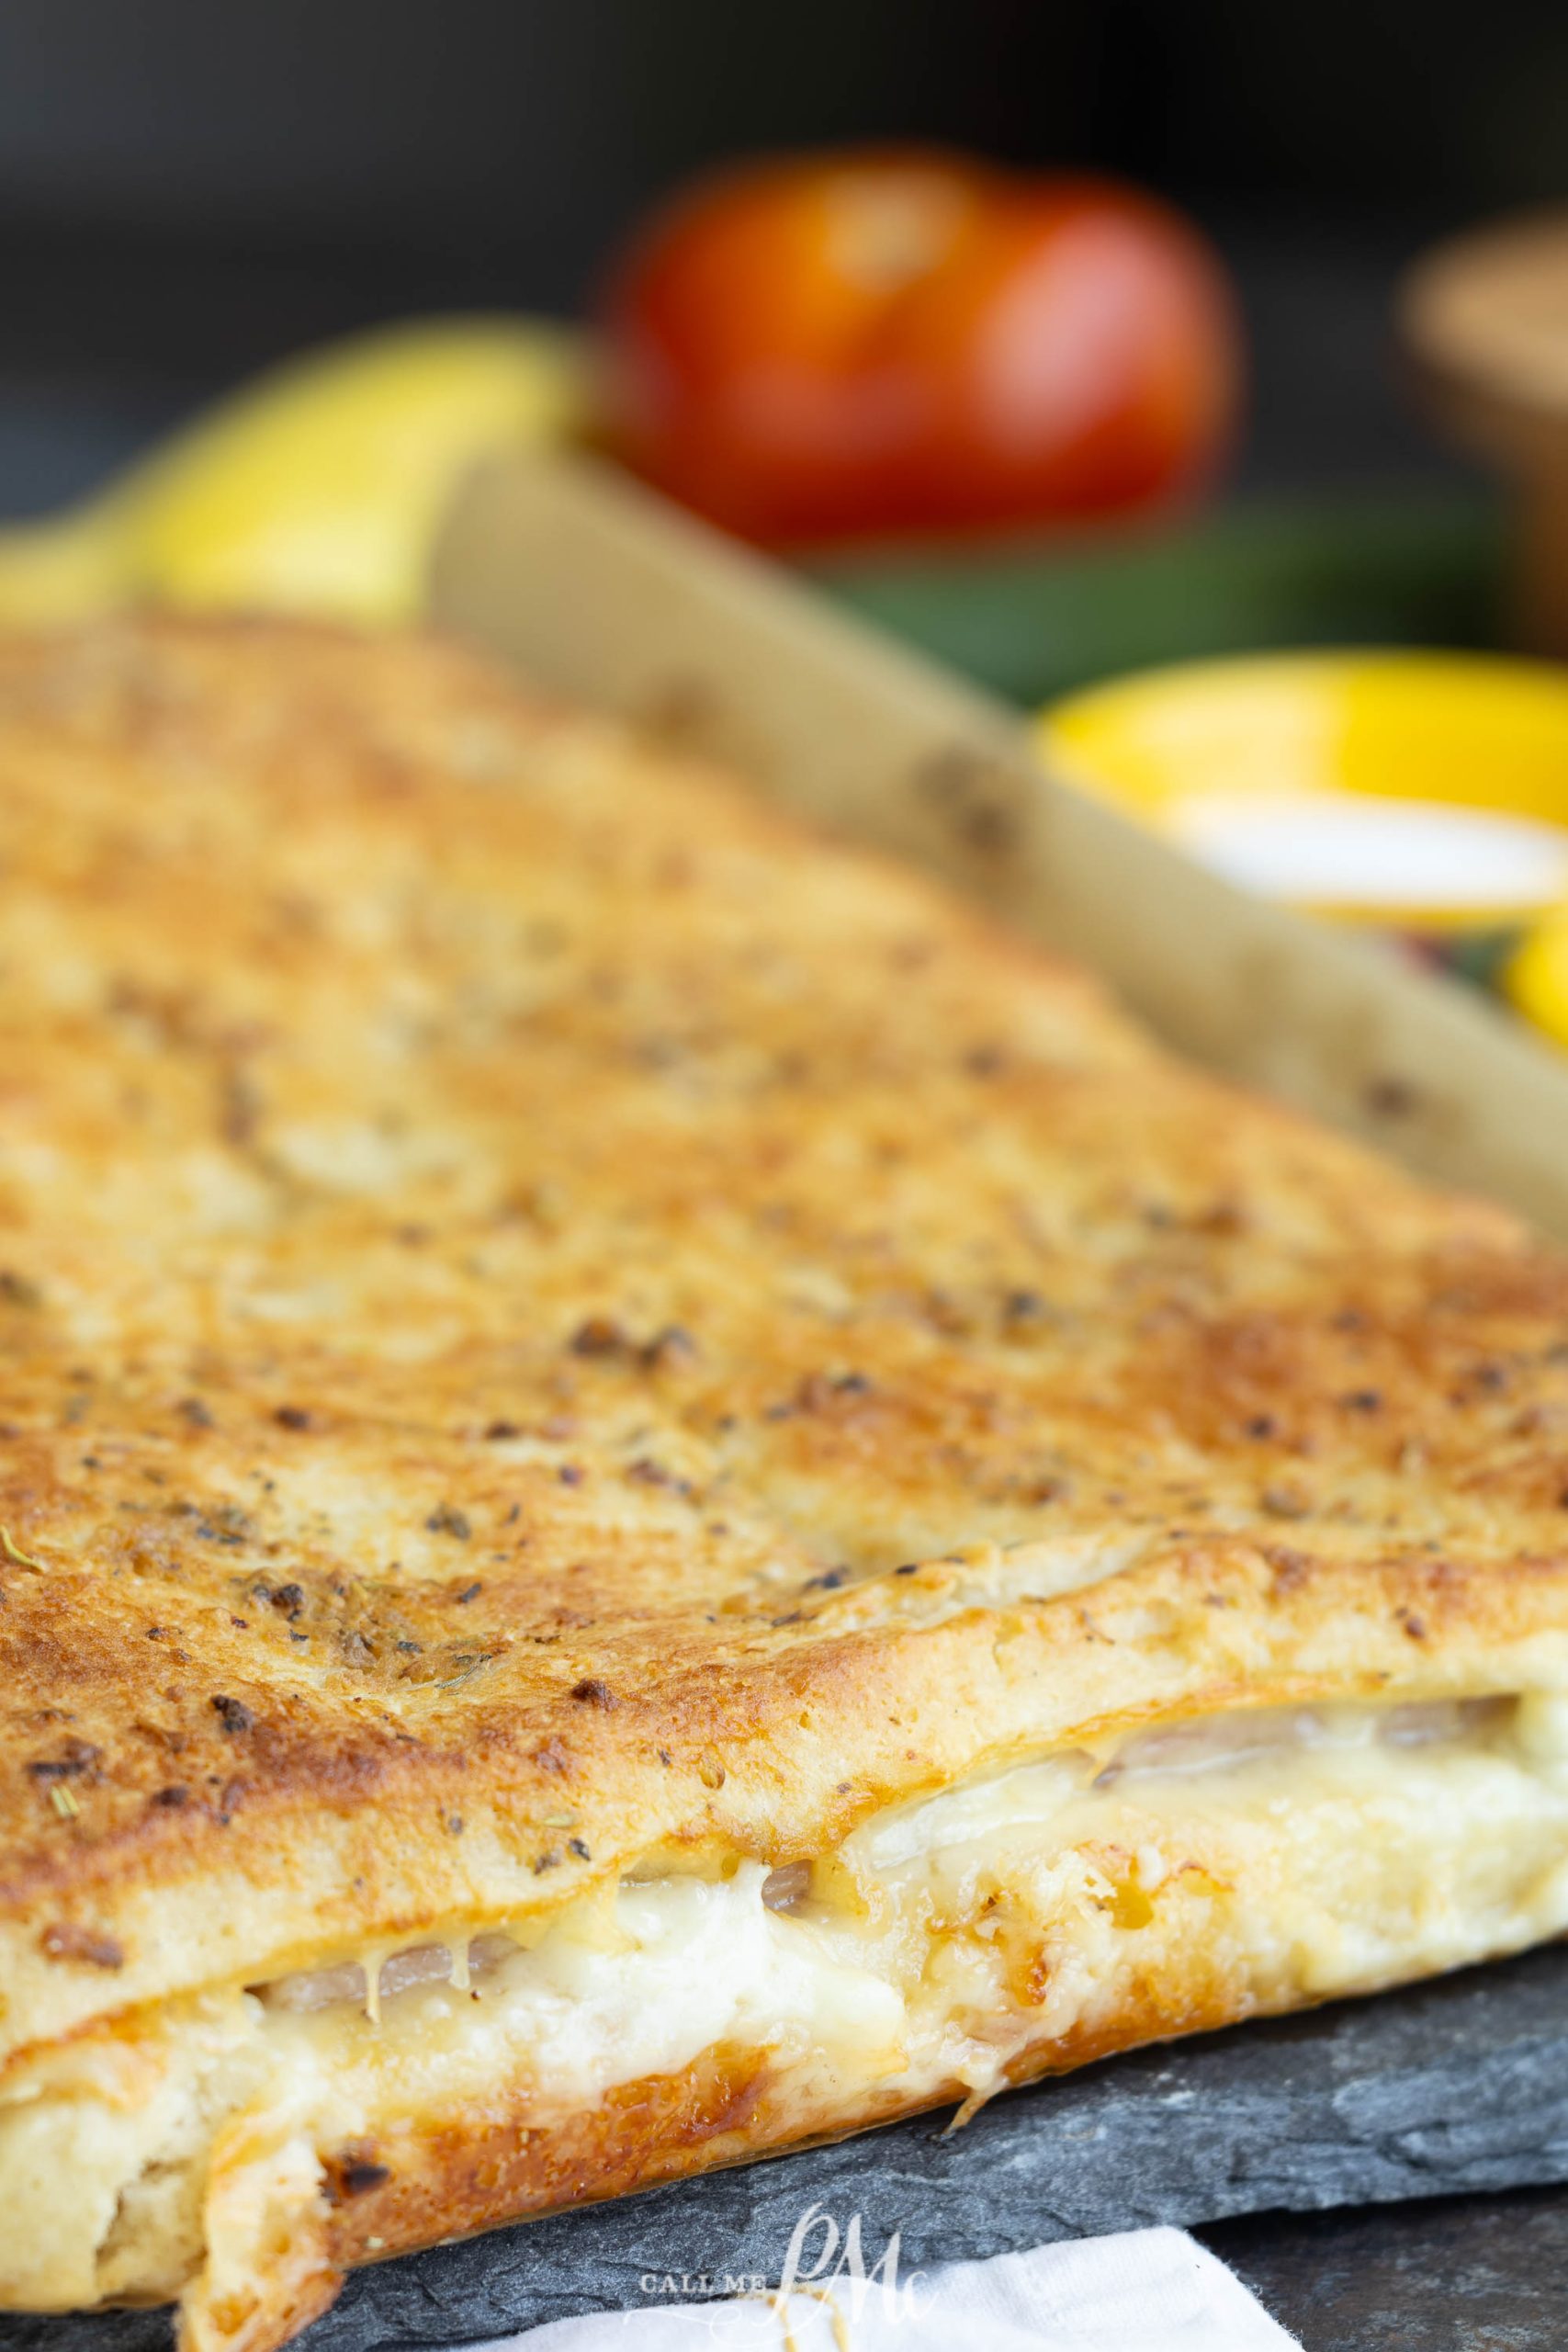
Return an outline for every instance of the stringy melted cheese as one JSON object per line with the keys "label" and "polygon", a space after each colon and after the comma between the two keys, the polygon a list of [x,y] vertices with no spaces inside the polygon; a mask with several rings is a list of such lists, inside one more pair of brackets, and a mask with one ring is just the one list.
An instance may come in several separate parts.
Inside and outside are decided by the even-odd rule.
{"label": "stringy melted cheese", "polygon": [[1244,1713],[1145,1733],[1110,1752],[1055,1755],[879,1815],[807,1872],[742,1861],[727,1879],[630,1883],[571,1906],[534,1941],[458,1939],[458,1963],[432,1945],[375,1961],[379,2017],[366,2014],[364,1970],[354,1961],[262,1989],[199,1996],[109,2037],[85,2037],[42,2056],[0,2108],[1,2301],[43,2309],[173,2289],[201,2262],[205,2230],[225,2215],[224,2271],[243,2271],[234,2214],[265,2210],[267,2244],[276,2245],[276,2212],[236,2175],[243,2149],[323,2153],[412,2118],[521,2096],[541,2120],[583,2109],[615,2085],[681,2070],[719,2041],[764,2051],[804,2103],[837,2100],[846,2114],[876,2084],[914,2100],[957,2086],[983,2098],[1025,2048],[1115,2018],[1141,1982],[1213,1982],[1235,2013],[1378,1985],[1527,1944],[1568,1928],[1568,1699],[1542,1695],[1416,1708],[1335,1707]]}

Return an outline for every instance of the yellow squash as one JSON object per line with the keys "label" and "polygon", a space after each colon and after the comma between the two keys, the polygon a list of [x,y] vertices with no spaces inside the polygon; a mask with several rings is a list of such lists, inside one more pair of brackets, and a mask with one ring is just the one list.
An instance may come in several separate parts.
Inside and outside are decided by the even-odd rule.
{"label": "yellow squash", "polygon": [[469,467],[495,450],[568,439],[585,426],[588,369],[579,339],[565,328],[523,319],[477,317],[418,322],[370,333],[289,362],[231,396],[82,506],[46,523],[0,531],[0,626],[62,621],[151,599],[194,609],[266,608],[374,622],[402,621],[420,609],[428,549],[442,506]]}

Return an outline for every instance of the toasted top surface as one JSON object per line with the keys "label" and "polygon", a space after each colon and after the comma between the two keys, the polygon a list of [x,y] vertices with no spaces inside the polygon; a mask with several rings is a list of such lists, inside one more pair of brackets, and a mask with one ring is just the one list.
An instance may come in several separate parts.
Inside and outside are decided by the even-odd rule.
{"label": "toasted top surface", "polygon": [[1342,1691],[1417,1694],[1568,1675],[1568,1272],[1499,1212],[1437,1196],[1354,1148],[1166,1059],[1077,976],[905,873],[812,836],[720,779],[662,761],[604,725],[537,707],[453,650],[293,628],[145,623],[0,651],[0,2053],[180,1987],[259,1974],[443,1920],[514,1917],[626,1863],[694,1868],[738,1848],[784,1861],[844,1832],[868,1807],[1095,1726],[1154,1712]]}

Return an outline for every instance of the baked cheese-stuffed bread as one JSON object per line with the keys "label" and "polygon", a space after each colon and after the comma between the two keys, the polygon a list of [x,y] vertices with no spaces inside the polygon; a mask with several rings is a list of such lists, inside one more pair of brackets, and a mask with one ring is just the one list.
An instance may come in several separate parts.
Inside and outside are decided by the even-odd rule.
{"label": "baked cheese-stuffed bread", "polygon": [[998,2088],[1137,2043],[1447,1969],[1568,1928],[1568,1270],[1499,1211],[1435,1193],[1351,1145],[1168,1059],[1078,975],[925,884],[434,645],[287,628],[146,622],[0,651],[0,2305],[47,2310],[179,2296],[186,2352],[267,2352],[328,2304],[347,2265]]}

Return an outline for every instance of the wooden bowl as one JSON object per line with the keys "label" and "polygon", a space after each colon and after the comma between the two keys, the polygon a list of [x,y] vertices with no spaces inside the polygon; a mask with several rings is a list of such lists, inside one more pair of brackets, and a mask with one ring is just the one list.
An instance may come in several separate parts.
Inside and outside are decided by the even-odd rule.
{"label": "wooden bowl", "polygon": [[1568,209],[1556,209],[1503,221],[1446,243],[1417,262],[1402,287],[1399,309],[1402,333],[1427,401],[1454,435],[1506,469],[1516,482],[1519,505],[1514,589],[1516,630],[1521,641],[1540,651],[1568,658]]}

